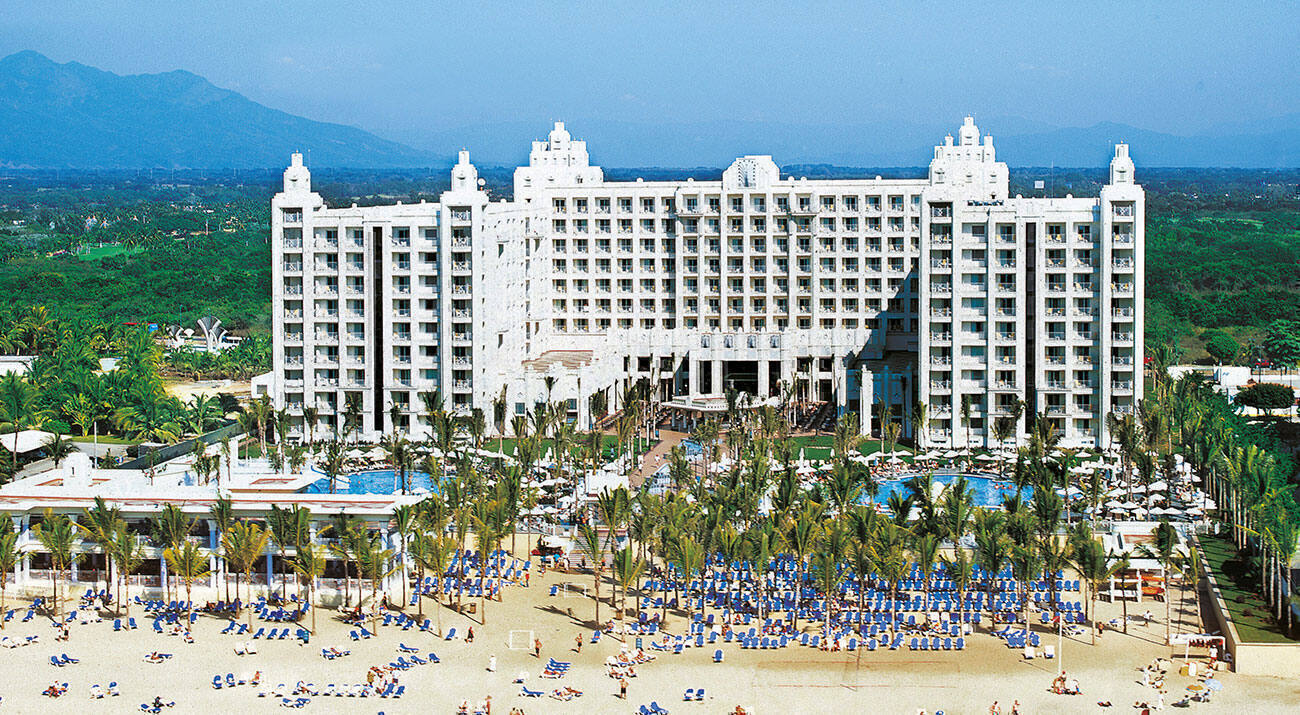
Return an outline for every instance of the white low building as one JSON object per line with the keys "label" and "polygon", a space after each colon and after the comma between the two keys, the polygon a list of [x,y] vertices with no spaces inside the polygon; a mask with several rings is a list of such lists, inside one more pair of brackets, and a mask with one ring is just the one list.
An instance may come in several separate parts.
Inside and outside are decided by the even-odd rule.
{"label": "white low building", "polygon": [[895,416],[910,414],[914,399],[929,405],[928,445],[992,444],[992,424],[1023,400],[1027,413],[1045,413],[1069,445],[1104,445],[1107,413],[1132,411],[1142,391],[1144,197],[1125,144],[1116,145],[1107,183],[1096,198],[1028,198],[1008,195],[1008,168],[996,160],[993,144],[968,117],[957,134],[936,147],[925,178],[812,180],[782,174],[770,156],[739,157],[716,181],[610,181],[561,123],[532,147],[528,165],[516,169],[511,200],[489,197],[465,151],[452,171],[450,188],[436,203],[327,207],[297,153],[272,204],[275,403],[289,410],[301,434],[305,407],[316,417],[316,435],[344,431],[346,411],[360,418],[357,430],[370,436],[401,427],[427,435],[421,396],[439,391],[454,410],[483,409],[492,432],[493,404],[505,404],[508,418],[541,400],[564,400],[570,418],[587,428],[590,395],[605,390],[612,410],[625,386],[646,378],[661,402],[721,396],[732,389],[755,396],[830,402],[841,412],[869,414],[872,404],[889,403]]}

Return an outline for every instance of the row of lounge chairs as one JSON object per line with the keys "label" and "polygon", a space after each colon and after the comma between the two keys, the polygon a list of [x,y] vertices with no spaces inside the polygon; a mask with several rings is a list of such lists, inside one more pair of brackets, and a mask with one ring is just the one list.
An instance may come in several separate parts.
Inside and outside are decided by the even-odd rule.
{"label": "row of lounge chairs", "polygon": [[50,656],[49,663],[57,667],[63,667],[69,665],[75,664],[80,662],[80,659],[72,658],[65,653],[64,653],[59,656]]}

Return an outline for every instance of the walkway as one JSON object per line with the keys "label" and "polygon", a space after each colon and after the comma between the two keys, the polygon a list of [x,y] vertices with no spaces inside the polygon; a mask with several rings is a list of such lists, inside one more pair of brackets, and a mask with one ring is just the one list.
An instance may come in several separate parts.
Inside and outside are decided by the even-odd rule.
{"label": "walkway", "polygon": [[637,471],[630,476],[630,487],[634,490],[639,489],[642,483],[663,465],[670,450],[682,441],[690,437],[687,433],[664,429],[659,429],[660,440],[650,451],[645,454]]}

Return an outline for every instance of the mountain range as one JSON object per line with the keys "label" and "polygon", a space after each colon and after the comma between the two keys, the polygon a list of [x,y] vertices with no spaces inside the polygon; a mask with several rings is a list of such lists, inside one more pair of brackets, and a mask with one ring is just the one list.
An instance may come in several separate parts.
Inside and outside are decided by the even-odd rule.
{"label": "mountain range", "polygon": [[[270,108],[185,71],[122,76],[74,62],[57,63],[31,50],[0,58],[0,167],[95,169],[142,168],[263,168],[284,166],[291,151],[309,151],[311,166],[361,168],[440,167],[450,165],[456,148],[467,147],[478,164],[512,166],[526,161],[531,139],[544,137],[550,125],[534,122],[490,123],[407,136],[402,144],[355,127],[316,121]],[[741,154],[771,154],[780,164],[825,164],[860,167],[914,167],[926,165],[935,145],[960,125],[960,115],[907,122],[884,120],[818,125],[755,121],[631,122],[572,118],[568,125],[575,138],[587,139],[593,162],[610,167],[722,167]],[[1114,123],[1069,128],[1015,117],[978,117],[982,131],[993,134],[999,158],[1014,166],[1105,167],[1116,142],[1128,141],[1138,166],[1275,168],[1300,166],[1300,113],[1219,126],[1189,136],[1160,132]]]}

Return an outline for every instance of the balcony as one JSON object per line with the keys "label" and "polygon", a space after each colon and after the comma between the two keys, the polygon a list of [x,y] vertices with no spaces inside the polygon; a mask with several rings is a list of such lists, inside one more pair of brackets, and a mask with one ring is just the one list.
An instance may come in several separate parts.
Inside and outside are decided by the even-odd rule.
{"label": "balcony", "polygon": [[455,391],[472,391],[472,381],[468,380],[454,380],[452,386]]}
{"label": "balcony", "polygon": [[453,343],[464,344],[469,344],[472,340],[472,334],[465,332],[457,332],[452,334]]}
{"label": "balcony", "polygon": [[452,295],[461,296],[468,296],[472,294],[472,287],[468,285],[453,285],[451,291]]}
{"label": "balcony", "polygon": [[300,285],[293,285],[284,287],[284,294],[287,295],[299,295],[299,296],[303,294],[303,287]]}
{"label": "balcony", "polygon": [[949,343],[953,340],[953,333],[930,333],[930,339],[932,342]]}
{"label": "balcony", "polygon": [[1134,387],[1134,383],[1131,381],[1112,381],[1111,386],[1112,390],[1117,391],[1132,391]]}
{"label": "balcony", "polygon": [[301,273],[303,269],[303,263],[284,263],[283,266],[283,271],[287,273]]}
{"label": "balcony", "polygon": [[303,341],[303,333],[286,333],[283,339],[286,344],[301,344]]}
{"label": "balcony", "polygon": [[952,308],[932,308],[930,312],[931,316],[936,317],[951,317],[952,313]]}
{"label": "balcony", "polygon": [[1130,318],[1134,316],[1134,312],[1133,308],[1123,307],[1117,307],[1112,310],[1112,316],[1119,318]]}
{"label": "balcony", "polygon": [[1016,334],[1008,332],[1000,332],[996,334],[996,339],[1002,341],[1016,341]]}
{"label": "balcony", "polygon": [[1112,283],[1112,291],[1117,294],[1123,295],[1124,294],[1132,294],[1134,290],[1134,283]]}
{"label": "balcony", "polygon": [[303,316],[303,310],[285,310],[283,316],[284,318],[289,319],[301,319]]}
{"label": "balcony", "polygon": [[932,356],[929,363],[933,366],[949,366],[953,363],[951,357],[941,356]]}
{"label": "balcony", "polygon": [[393,270],[404,271],[410,271],[410,262],[397,262],[393,264]]}
{"label": "balcony", "polygon": [[339,341],[339,337],[338,333],[316,333],[314,336],[314,341],[318,343],[327,344],[337,344]]}
{"label": "balcony", "polygon": [[283,247],[291,249],[301,249],[303,245],[303,241],[300,237],[295,239],[283,239]]}
{"label": "balcony", "polygon": [[285,364],[288,366],[302,366],[304,363],[304,357],[300,355],[295,356],[289,356],[285,358]]}
{"label": "balcony", "polygon": [[472,368],[473,364],[472,358],[464,356],[453,356],[452,361],[452,367],[457,368],[468,369]]}
{"label": "balcony", "polygon": [[1131,259],[1116,259],[1111,263],[1115,269],[1130,269],[1134,268],[1135,262]]}
{"label": "balcony", "polygon": [[938,391],[950,391],[952,387],[951,381],[943,380],[932,380],[929,384],[931,390]]}
{"label": "balcony", "polygon": [[941,295],[950,295],[952,292],[952,285],[948,283],[942,283],[940,284],[931,284],[930,289],[931,293]]}
{"label": "balcony", "polygon": [[1112,339],[1114,342],[1125,343],[1131,343],[1134,339],[1134,333],[1112,333]]}

